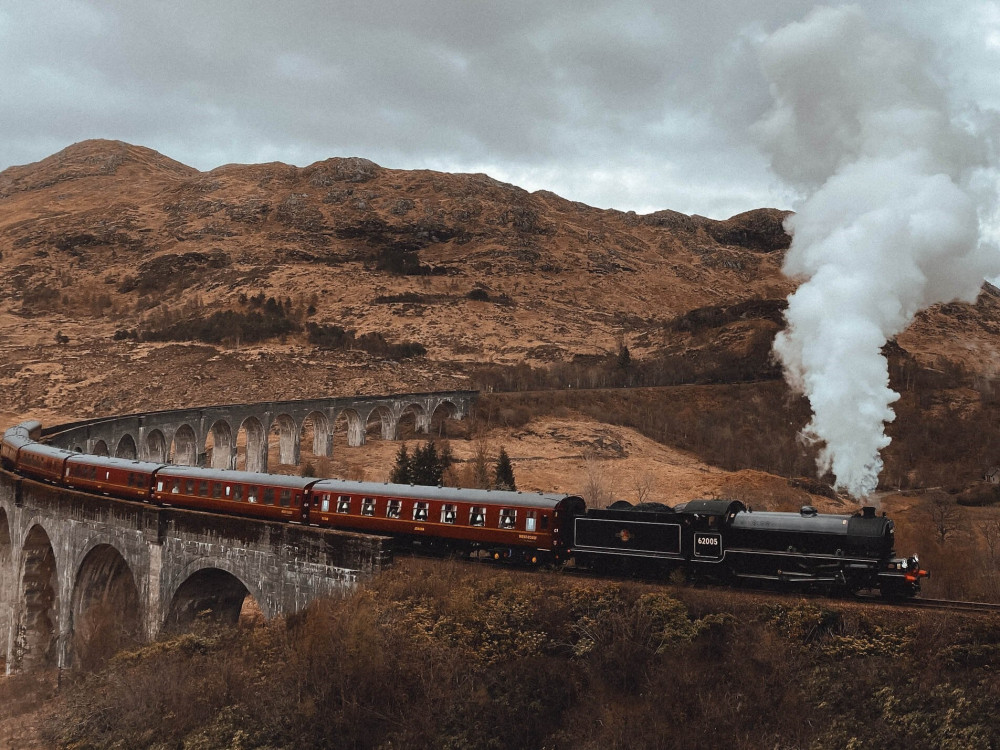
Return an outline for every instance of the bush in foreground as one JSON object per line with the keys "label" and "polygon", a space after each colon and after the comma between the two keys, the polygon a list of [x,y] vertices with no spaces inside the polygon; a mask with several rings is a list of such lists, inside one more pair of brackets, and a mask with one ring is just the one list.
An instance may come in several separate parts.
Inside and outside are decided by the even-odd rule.
{"label": "bush in foreground", "polygon": [[733,748],[832,748],[991,747],[1000,743],[1000,689],[993,677],[1000,653],[998,620],[885,610],[703,590],[572,580],[560,575],[513,573],[495,567],[404,561],[369,587],[342,600],[317,602],[303,614],[259,626],[178,635],[114,657],[99,673],[78,676],[63,698],[46,739],[63,747],[262,748],[535,748],[646,748],[703,747],[718,739]]}

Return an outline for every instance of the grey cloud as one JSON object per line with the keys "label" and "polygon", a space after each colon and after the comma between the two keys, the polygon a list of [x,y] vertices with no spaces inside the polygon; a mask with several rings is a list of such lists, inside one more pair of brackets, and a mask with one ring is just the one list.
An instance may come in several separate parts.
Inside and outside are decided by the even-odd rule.
{"label": "grey cloud", "polygon": [[[337,155],[361,155],[391,167],[479,170],[515,176],[577,200],[625,209],[666,208],[721,216],[762,205],[788,205],[790,190],[777,181],[747,130],[770,106],[770,93],[757,59],[757,40],[807,12],[812,3],[758,0],[637,2],[570,1],[481,3],[462,0],[247,2],[228,1],[152,3],[78,1],[34,4],[0,1],[0,168],[39,159],[75,141],[93,137],[117,138],[152,147],[200,169],[267,158],[302,164]],[[870,2],[877,23],[907,23],[947,65],[941,48],[954,49],[979,8],[945,19],[930,2]],[[950,71],[956,88],[985,87],[986,77],[975,68],[996,59],[983,37],[977,51],[963,51],[964,72]]]}

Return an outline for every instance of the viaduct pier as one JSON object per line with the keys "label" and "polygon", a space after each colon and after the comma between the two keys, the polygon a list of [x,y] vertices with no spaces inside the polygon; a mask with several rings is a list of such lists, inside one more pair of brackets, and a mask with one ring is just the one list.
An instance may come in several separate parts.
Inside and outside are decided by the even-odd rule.
{"label": "viaduct pier", "polygon": [[[235,623],[247,597],[252,597],[265,617],[296,612],[316,598],[341,594],[392,564],[391,539],[278,522],[149,505],[79,492],[0,471],[0,649],[5,645],[7,673],[45,666],[67,667],[86,658],[86,635],[109,618],[121,631],[152,640],[164,629],[184,627],[200,614]],[[347,446],[359,446],[369,438],[396,440],[400,423],[409,420],[416,433],[428,433],[443,420],[464,419],[477,393],[459,392],[240,404],[168,411],[75,423],[45,430],[48,442],[70,450],[124,458],[262,472],[268,469],[268,443],[276,441],[281,464],[299,464],[302,437],[311,433],[314,456],[331,456],[336,432],[344,431]]]}

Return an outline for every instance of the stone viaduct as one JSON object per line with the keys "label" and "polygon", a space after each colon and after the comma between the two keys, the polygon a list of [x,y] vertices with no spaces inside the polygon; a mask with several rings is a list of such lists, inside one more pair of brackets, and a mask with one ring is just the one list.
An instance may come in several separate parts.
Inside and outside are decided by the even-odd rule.
{"label": "stone viaduct", "polygon": [[64,427],[51,442],[62,447],[81,452],[184,465],[209,465],[213,468],[267,472],[269,436],[276,433],[278,440],[278,463],[289,465],[299,465],[301,436],[312,432],[312,453],[318,456],[332,456],[334,432],[345,432],[347,446],[362,446],[371,431],[387,441],[397,439],[400,423],[412,418],[415,432],[428,434],[435,420],[465,418],[477,394],[474,390],[405,395],[267,402],[255,404],[225,405],[150,413],[82,423]]}
{"label": "stone viaduct", "polygon": [[[105,637],[151,639],[165,628],[183,627],[201,613],[233,623],[251,596],[265,617],[298,611],[315,598],[341,593],[392,563],[391,539],[289,524],[155,506],[81,493],[0,471],[0,649],[5,645],[7,672],[52,665],[63,667],[87,660],[96,640],[90,636],[104,629]],[[281,463],[298,463],[300,439],[311,430],[314,454],[331,455],[334,430],[344,427],[348,445],[361,445],[373,426],[383,439],[395,439],[401,421],[412,417],[415,431],[427,432],[441,418],[461,419],[469,412],[475,391],[394,396],[281,402],[188,409],[77,423],[45,431],[53,444],[80,451],[159,461],[236,468],[238,456],[250,471],[266,471],[269,436],[278,435]],[[246,456],[237,451],[236,435],[245,432]]]}

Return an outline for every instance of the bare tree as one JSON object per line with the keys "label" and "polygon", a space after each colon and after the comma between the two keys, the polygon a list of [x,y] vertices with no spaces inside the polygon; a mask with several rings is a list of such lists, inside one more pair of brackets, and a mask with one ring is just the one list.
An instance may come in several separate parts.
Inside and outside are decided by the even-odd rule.
{"label": "bare tree", "polygon": [[587,450],[584,454],[586,480],[582,494],[590,507],[600,508],[607,507],[613,499],[613,489],[610,481],[606,474],[604,462],[599,459],[593,452]]}
{"label": "bare tree", "polygon": [[656,480],[653,474],[647,471],[637,472],[632,476],[632,488],[636,498],[636,502],[640,504],[648,501],[649,496],[656,485]]}
{"label": "bare tree", "polygon": [[943,545],[949,537],[962,529],[964,517],[961,509],[953,498],[943,491],[929,492],[925,504],[925,508],[939,543]]}
{"label": "bare tree", "polygon": [[978,522],[977,527],[986,547],[988,560],[991,566],[995,568],[1000,560],[1000,519],[992,518],[994,519],[985,519]]}
{"label": "bare tree", "polygon": [[475,440],[474,447],[474,455],[471,464],[472,473],[471,480],[473,487],[483,489],[491,488],[490,465],[490,447],[488,441],[483,437],[479,437]]}

